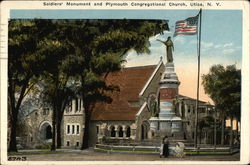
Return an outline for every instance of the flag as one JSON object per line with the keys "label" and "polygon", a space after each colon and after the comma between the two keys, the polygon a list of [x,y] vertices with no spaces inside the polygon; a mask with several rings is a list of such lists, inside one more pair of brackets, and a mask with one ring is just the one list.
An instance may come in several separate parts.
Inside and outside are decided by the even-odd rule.
{"label": "flag", "polygon": [[193,35],[197,33],[197,29],[199,16],[200,12],[198,15],[194,17],[190,17],[184,20],[178,21],[176,22],[175,29],[174,37],[178,35]]}

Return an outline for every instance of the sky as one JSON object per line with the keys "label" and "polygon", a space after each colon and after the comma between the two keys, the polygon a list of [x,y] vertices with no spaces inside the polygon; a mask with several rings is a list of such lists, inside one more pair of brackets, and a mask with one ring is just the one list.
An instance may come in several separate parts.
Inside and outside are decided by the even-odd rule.
{"label": "sky", "polygon": [[[169,10],[164,10],[11,10],[10,15],[11,19],[19,18],[24,19],[40,18],[41,19],[125,19],[152,19],[169,20],[170,31],[165,31],[163,35],[159,34],[150,38],[151,47],[150,45],[151,54],[137,54],[132,50],[127,54],[126,59],[127,60],[126,67],[150,65],[154,65],[158,63],[162,55],[163,61],[166,62],[166,50],[164,45],[156,40],[157,39],[166,40],[169,35],[171,37],[174,44],[174,50],[173,55],[176,73],[181,83],[179,87],[179,93],[196,99],[197,75],[197,35],[180,35],[173,37],[175,22],[181,20],[185,20],[186,18],[196,16],[199,11],[197,10]],[[208,73],[210,67],[215,64],[230,65],[235,64],[238,69],[241,69],[242,59],[242,10],[202,10],[201,37],[201,76]],[[200,100],[212,102],[212,101],[205,93],[201,84],[200,93]]]}

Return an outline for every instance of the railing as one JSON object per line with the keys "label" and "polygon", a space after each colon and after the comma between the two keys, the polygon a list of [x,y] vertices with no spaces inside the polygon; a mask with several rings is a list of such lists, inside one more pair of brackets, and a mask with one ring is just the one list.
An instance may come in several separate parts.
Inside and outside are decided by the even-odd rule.
{"label": "railing", "polygon": [[[104,152],[113,153],[117,152],[120,153],[132,153],[151,154],[159,154],[160,150],[160,146],[151,146],[133,145],[129,145],[125,146],[119,145],[112,145],[98,144],[95,146],[95,150]],[[217,154],[215,155],[222,154],[231,154],[239,152],[239,148],[221,147],[216,147],[208,146],[206,147],[200,147],[196,148],[192,147],[185,147],[184,151],[186,155],[195,155],[199,154],[204,155],[210,155]],[[174,155],[175,150],[175,146],[170,146],[169,148],[170,152],[170,155]]]}
{"label": "railing", "polygon": [[115,145],[111,145],[97,144],[95,148],[98,152],[99,149],[99,151],[114,152],[129,152],[146,153],[157,153],[159,152],[159,148],[161,147],[157,146],[143,146],[131,145],[127,146]]}

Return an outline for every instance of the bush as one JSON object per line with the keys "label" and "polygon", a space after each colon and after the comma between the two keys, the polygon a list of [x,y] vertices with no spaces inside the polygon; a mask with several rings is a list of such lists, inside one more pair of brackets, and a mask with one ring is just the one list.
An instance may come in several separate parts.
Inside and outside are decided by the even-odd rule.
{"label": "bush", "polygon": [[50,149],[51,147],[51,145],[49,144],[41,144],[43,145],[38,145],[34,147],[37,149]]}

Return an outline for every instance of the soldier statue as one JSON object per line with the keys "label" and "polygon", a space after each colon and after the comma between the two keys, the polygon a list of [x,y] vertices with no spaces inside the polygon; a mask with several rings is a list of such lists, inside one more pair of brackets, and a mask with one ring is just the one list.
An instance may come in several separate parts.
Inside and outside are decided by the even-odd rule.
{"label": "soldier statue", "polygon": [[165,43],[166,48],[167,62],[169,63],[173,62],[173,58],[172,49],[174,52],[174,48],[173,43],[170,36],[169,38],[168,36],[168,38],[165,42],[158,39],[156,40],[163,43],[164,45]]}

